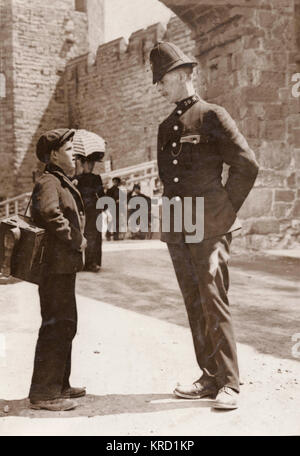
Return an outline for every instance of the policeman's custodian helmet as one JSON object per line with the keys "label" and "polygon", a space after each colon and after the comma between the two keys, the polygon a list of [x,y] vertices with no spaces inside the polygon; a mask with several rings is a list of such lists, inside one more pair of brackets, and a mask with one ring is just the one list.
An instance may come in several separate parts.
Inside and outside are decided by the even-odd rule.
{"label": "policeman's custodian helmet", "polygon": [[193,66],[197,65],[197,61],[190,58],[179,49],[176,45],[170,42],[158,42],[150,52],[150,62],[153,74],[153,84],[154,84],[160,81],[166,73],[179,67],[189,65]]}

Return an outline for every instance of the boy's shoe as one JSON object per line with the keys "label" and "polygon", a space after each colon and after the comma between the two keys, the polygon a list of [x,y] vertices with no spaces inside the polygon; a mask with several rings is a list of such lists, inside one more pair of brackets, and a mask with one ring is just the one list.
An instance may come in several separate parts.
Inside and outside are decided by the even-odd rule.
{"label": "boy's shoe", "polygon": [[65,399],[61,398],[62,399],[46,400],[30,402],[30,408],[32,409],[39,410],[43,409],[51,411],[66,411],[74,409],[78,405],[76,402],[69,399]]}
{"label": "boy's shoe", "polygon": [[179,385],[175,388],[174,393],[176,396],[187,399],[199,399],[207,397],[215,397],[217,393],[217,388],[214,381],[200,379],[190,385]]}
{"label": "boy's shoe", "polygon": [[81,397],[86,395],[86,391],[85,387],[70,387],[62,391],[61,396],[61,398],[67,398],[65,399],[72,398],[76,398]]}

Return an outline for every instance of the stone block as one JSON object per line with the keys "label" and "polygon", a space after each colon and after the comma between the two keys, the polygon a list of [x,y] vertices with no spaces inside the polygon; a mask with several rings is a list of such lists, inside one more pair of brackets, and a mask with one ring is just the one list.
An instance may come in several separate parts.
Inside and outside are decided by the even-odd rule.
{"label": "stone block", "polygon": [[300,220],[299,218],[297,219],[292,219],[291,222],[291,228],[296,231],[299,232],[300,232]]}
{"label": "stone block", "polygon": [[266,122],[266,127],[264,132],[264,136],[267,141],[275,141],[279,140],[283,141],[285,139],[286,129],[285,123],[281,120],[272,121]]}
{"label": "stone block", "polygon": [[271,214],[273,199],[273,191],[269,189],[254,188],[250,193],[241,209],[239,213],[240,217],[246,219],[251,217],[256,218],[265,216]]}
{"label": "stone block", "polygon": [[242,234],[245,235],[251,233],[253,221],[253,219],[243,219],[243,220],[239,217],[242,223]]}
{"label": "stone block", "polygon": [[279,189],[281,190],[275,190],[275,202],[293,202],[295,198],[295,191],[291,190],[285,190]]}
{"label": "stone block", "polygon": [[281,188],[286,187],[286,176],[281,173],[277,172],[275,172],[272,170],[268,170],[260,169],[255,185],[258,188]]}
{"label": "stone block", "polygon": [[294,146],[298,148],[299,147],[300,149],[300,128],[298,128],[293,130],[293,134]]}
{"label": "stone block", "polygon": [[276,16],[270,11],[258,11],[258,16],[259,22],[262,28],[272,28],[273,24],[276,19]]}
{"label": "stone block", "polygon": [[252,225],[251,229],[250,234],[264,234],[275,233],[279,233],[279,223],[277,219],[273,218],[263,218],[253,222]]}
{"label": "stone block", "polygon": [[251,117],[251,118],[244,119],[244,126],[245,126],[243,130],[245,132],[245,136],[248,138],[258,138],[259,136],[259,125],[260,121],[259,119],[255,117]]}
{"label": "stone block", "polygon": [[291,163],[292,154],[291,149],[288,145],[282,142],[276,141],[272,142],[264,141],[259,149],[259,162],[262,168],[267,169],[283,170],[289,167]]}
{"label": "stone block", "polygon": [[292,216],[296,218],[300,218],[300,199],[299,199],[295,201],[294,207],[292,212]]}
{"label": "stone block", "polygon": [[298,149],[294,150],[295,168],[297,169],[300,169],[300,149]]}
{"label": "stone block", "polygon": [[270,69],[277,71],[286,71],[286,70],[288,66],[288,54],[285,52],[274,52],[271,54],[270,63]]}
{"label": "stone block", "polygon": [[251,107],[252,115],[256,118],[260,120],[264,120],[266,116],[266,110],[265,112],[266,106],[264,106],[260,103],[254,103]]}
{"label": "stone block", "polygon": [[267,39],[264,40],[262,45],[265,51],[282,52],[286,49],[286,44],[285,40],[278,38],[280,39],[276,39],[272,34],[271,38]]}
{"label": "stone block", "polygon": [[261,71],[260,82],[260,83],[266,87],[276,87],[277,89],[280,87],[284,87],[286,84],[286,72],[277,70],[275,71]]}
{"label": "stone block", "polygon": [[259,250],[264,250],[268,248],[269,247],[268,238],[265,236],[267,235],[251,234],[253,235],[247,235],[246,238],[246,244],[248,249]]}
{"label": "stone block", "polygon": [[300,98],[291,97],[288,101],[288,115],[295,115],[299,120],[300,106]]}
{"label": "stone block", "polygon": [[290,188],[295,188],[297,186],[296,177],[296,173],[291,173],[286,179],[287,186]]}
{"label": "stone block", "polygon": [[277,102],[278,100],[278,87],[270,86],[261,86],[257,87],[249,87],[247,90],[247,98],[249,102],[263,102],[267,103],[272,102]]}
{"label": "stone block", "polygon": [[279,52],[272,52],[259,49],[247,49],[242,53],[243,63],[249,67],[255,68],[262,71],[277,72],[286,72],[288,65],[288,56],[285,49],[283,49]]}
{"label": "stone block", "polygon": [[284,203],[278,202],[280,203],[275,203],[274,206],[273,212],[275,217],[278,219],[285,219],[290,217],[292,213],[293,205],[293,204],[288,203]]}
{"label": "stone block", "polygon": [[286,103],[290,96],[291,89],[287,88],[279,88],[278,92],[279,96],[279,101],[283,102],[281,103]]}
{"label": "stone block", "polygon": [[255,19],[255,9],[251,8],[244,7],[240,6],[234,6],[230,11],[230,16],[232,17],[236,16],[240,16],[249,23],[250,22]]}
{"label": "stone block", "polygon": [[296,50],[292,52],[289,52],[289,63],[294,64],[296,61],[298,54],[298,53]]}
{"label": "stone block", "polygon": [[281,104],[268,104],[264,106],[265,114],[265,118],[266,120],[275,121],[273,120],[280,121],[284,126],[284,122],[282,121],[283,117],[283,108]]}
{"label": "stone block", "polygon": [[221,84],[212,85],[214,86],[208,88],[207,91],[206,95],[208,100],[212,100],[218,97],[224,93],[224,87],[223,83],[219,83]]}
{"label": "stone block", "polygon": [[259,49],[261,44],[261,38],[254,36],[248,36],[244,37],[244,48],[247,49]]}

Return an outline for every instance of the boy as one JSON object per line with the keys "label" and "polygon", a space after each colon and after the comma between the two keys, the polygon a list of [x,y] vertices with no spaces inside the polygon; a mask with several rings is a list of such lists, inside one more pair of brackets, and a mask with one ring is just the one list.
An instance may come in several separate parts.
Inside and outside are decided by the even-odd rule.
{"label": "boy", "polygon": [[43,261],[44,263],[39,285],[39,291],[42,321],[37,342],[31,386],[29,396],[31,408],[55,411],[69,410],[75,408],[77,404],[71,399],[86,395],[85,388],[71,388],[70,383],[72,341],[76,333],[77,325],[77,314],[75,292],[76,272],[83,269],[84,260],[83,255],[86,245],[86,241],[83,235],[84,225],[84,206],[79,192],[69,179],[75,169],[75,160],[72,142],[75,130],[64,129],[50,130],[42,135],[38,141],[36,151],[38,159],[46,164],[45,171],[36,184],[34,188],[32,200],[32,216],[36,224],[46,229],[47,241]]}

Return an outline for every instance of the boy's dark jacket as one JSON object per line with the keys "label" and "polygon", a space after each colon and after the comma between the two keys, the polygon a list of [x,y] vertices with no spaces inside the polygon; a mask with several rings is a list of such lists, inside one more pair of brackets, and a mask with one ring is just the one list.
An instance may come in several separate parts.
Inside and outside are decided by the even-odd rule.
{"label": "boy's dark jacket", "polygon": [[[241,227],[237,217],[237,213],[245,200],[255,181],[258,171],[258,166],[254,153],[250,148],[246,140],[239,131],[234,121],[229,114],[223,107],[205,102],[199,96],[195,95],[178,103],[176,108],[167,119],[160,124],[158,134],[158,166],[159,174],[164,186],[164,191],[163,195],[169,198],[178,197],[191,197],[195,208],[195,196],[204,197],[204,239],[228,233]],[[171,233],[161,233],[161,240],[168,242],[179,242],[182,237],[181,233],[175,233],[171,223]],[[226,184],[222,185],[222,177],[223,163],[229,164],[229,172]],[[181,142],[194,135],[198,138],[199,143],[187,142]]]}
{"label": "boy's dark jacket", "polygon": [[39,226],[46,229],[47,239],[44,258],[45,266],[49,273],[73,273],[82,270],[84,262],[83,253],[79,250],[83,241],[83,233],[85,221],[84,208],[80,193],[61,169],[53,165],[47,165],[45,171],[36,184],[33,191],[31,212],[34,222]]}

